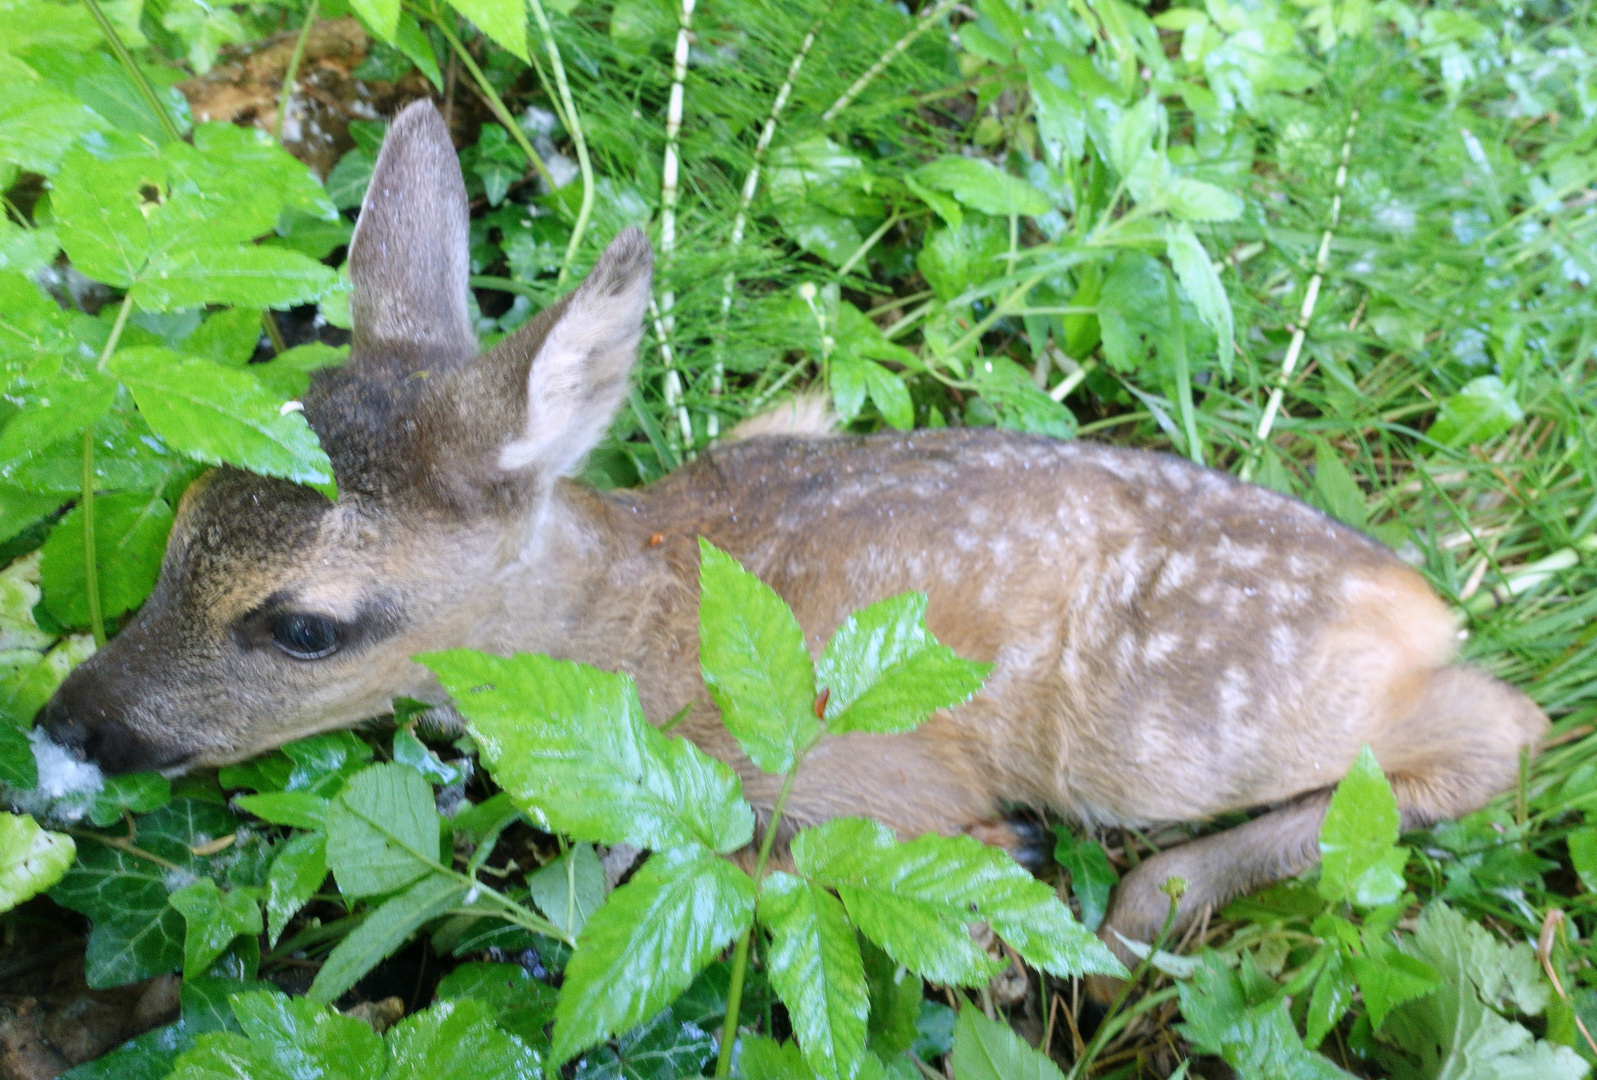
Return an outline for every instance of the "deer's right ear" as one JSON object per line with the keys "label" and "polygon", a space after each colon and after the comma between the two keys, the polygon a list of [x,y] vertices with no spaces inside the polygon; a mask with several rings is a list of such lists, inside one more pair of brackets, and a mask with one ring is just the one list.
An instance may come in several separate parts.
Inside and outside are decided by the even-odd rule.
{"label": "deer's right ear", "polygon": [[354,291],[351,304],[355,354],[398,347],[425,353],[470,356],[477,348],[468,315],[468,200],[458,161],[447,127],[430,101],[422,100],[405,107],[393,121],[378,158],[350,245],[349,262]]}

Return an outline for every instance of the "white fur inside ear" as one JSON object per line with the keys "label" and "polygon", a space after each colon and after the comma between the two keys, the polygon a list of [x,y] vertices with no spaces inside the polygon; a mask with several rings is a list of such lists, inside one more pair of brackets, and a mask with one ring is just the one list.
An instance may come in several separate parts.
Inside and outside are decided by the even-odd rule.
{"label": "white fur inside ear", "polygon": [[530,368],[528,379],[527,426],[524,435],[501,447],[499,466],[508,471],[534,468],[557,475],[571,475],[602,437],[625,393],[642,328],[642,318],[649,294],[649,274],[645,271],[619,280],[601,264],[577,293],[549,332]]}

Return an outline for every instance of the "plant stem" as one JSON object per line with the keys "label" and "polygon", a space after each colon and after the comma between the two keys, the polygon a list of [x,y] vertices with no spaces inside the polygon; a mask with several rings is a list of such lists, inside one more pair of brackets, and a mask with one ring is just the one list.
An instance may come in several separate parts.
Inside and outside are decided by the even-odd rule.
{"label": "plant stem", "polygon": [[[83,517],[85,588],[91,629],[97,649],[105,644],[106,638],[99,586],[95,513],[94,426],[92,422],[84,428],[81,458],[80,505]],[[124,297],[97,365],[102,374],[118,343],[133,305],[130,299]]]}
{"label": "plant stem", "polygon": [[[662,165],[660,248],[662,278],[674,255],[676,234],[676,211],[679,194],[680,151],[679,141],[685,92],[685,80],[690,41],[690,27],[697,0],[681,0],[678,17],[679,25],[673,56],[672,80],[666,122],[666,142]],[[669,339],[674,331],[674,289],[666,288],[661,294],[655,314],[656,331],[665,365],[664,388],[667,409],[676,409],[681,443],[684,449],[690,449],[693,442],[691,418],[685,406],[681,404],[682,384]]]}
{"label": "plant stem", "polygon": [[172,141],[180,140],[182,135],[145,74],[137,65],[124,43],[96,0],[84,0],[112,50],[167,136]]}
{"label": "plant stem", "polygon": [[1166,274],[1167,301],[1174,329],[1176,395],[1186,441],[1188,456],[1200,466],[1204,465],[1204,458],[1197,428],[1184,326],[1182,322],[1174,278]]}
{"label": "plant stem", "polygon": [[929,29],[941,15],[954,6],[957,0],[939,0],[939,2],[920,16],[915,26],[895,43],[824,112],[821,118],[823,123],[829,123],[861,93],[877,77],[920,36]]}
{"label": "plant stem", "polygon": [[[752,918],[750,925],[739,938],[735,948],[729,984],[726,1015],[722,1031],[715,1073],[716,1078],[725,1078],[730,1074],[732,1048],[736,1037],[737,1024],[750,943],[754,924]],[[758,855],[753,876],[758,890],[782,815],[800,764],[805,756],[801,753],[786,777],[766,828]]]}
{"label": "plant stem", "polygon": [[319,11],[319,0],[310,0],[305,19],[291,55],[290,62],[285,72],[279,103],[279,109],[274,128],[274,138],[281,143],[283,126],[291,104],[298,73],[310,33],[316,21]]}
{"label": "plant stem", "polygon": [[458,37],[447,24],[449,15],[435,8],[431,11],[420,12],[440,30],[456,56],[466,66],[474,81],[478,91],[498,121],[503,125],[552,192],[556,185],[544,162],[513,117],[492,85]]}
{"label": "plant stem", "polygon": [[[550,60],[565,115],[564,119],[567,130],[573,141],[583,185],[582,199],[561,269],[557,277],[557,287],[567,281],[590,216],[595,192],[594,176],[581,121],[569,85],[561,56],[541,0],[529,0],[544,37],[546,51]],[[551,192],[555,188],[550,182]]]}
{"label": "plant stem", "polygon": [[1073,1065],[1066,1080],[1076,1080],[1084,1074],[1092,1062],[1119,1027],[1110,1023],[1121,1011],[1130,994],[1151,969],[1153,959],[1162,948],[1170,936],[1179,907],[1180,893],[1171,896],[1170,904],[1164,924],[1149,952],[1121,987],[1085,1050]]}

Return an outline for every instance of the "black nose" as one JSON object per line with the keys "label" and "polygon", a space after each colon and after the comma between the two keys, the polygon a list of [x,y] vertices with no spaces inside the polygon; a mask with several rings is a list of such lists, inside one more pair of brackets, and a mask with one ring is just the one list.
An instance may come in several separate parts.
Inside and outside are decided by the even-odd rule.
{"label": "black nose", "polygon": [[65,684],[36,715],[36,722],[53,741],[83,760],[96,763],[107,775],[159,768],[171,763],[165,754],[142,739],[118,719],[102,709],[84,708],[71,701]]}

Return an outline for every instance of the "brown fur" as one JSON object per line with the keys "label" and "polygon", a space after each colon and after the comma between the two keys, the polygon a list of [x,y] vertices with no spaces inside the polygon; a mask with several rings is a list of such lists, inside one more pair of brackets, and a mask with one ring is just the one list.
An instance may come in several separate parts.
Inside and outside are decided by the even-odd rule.
{"label": "brown fur", "polygon": [[[579,290],[488,355],[476,358],[462,336],[465,237],[459,178],[438,117],[420,104],[396,120],[377,168],[354,247],[358,328],[351,364],[319,380],[306,409],[333,460],[343,494],[335,505],[305,488],[221,469],[184,498],[158,587],[134,623],[68,679],[44,714],[57,736],[116,768],[217,764],[385,711],[395,695],[444,699],[412,654],[447,647],[542,652],[630,673],[655,723],[693,706],[678,731],[737,770],[762,816],[775,801],[780,780],[755,770],[723,727],[700,679],[697,658],[697,537],[722,546],[788,600],[816,652],[850,611],[908,589],[927,593],[932,631],[961,654],[996,664],[982,693],[903,736],[848,735],[824,740],[803,765],[786,810],[789,828],[848,814],[872,815],[906,837],[926,832],[1004,835],[989,824],[1009,801],[1044,807],[1088,825],[1145,825],[1273,806],[1260,818],[1145,861],[1123,883],[1105,933],[1147,940],[1167,909],[1158,885],[1174,873],[1189,881],[1182,917],[1311,863],[1327,793],[1367,742],[1391,775],[1408,825],[1469,811],[1512,782],[1520,749],[1534,745],[1547,720],[1522,693],[1453,662],[1453,622],[1421,578],[1376,543],[1298,502],[1168,456],[975,428],[842,438],[760,437],[721,445],[647,490],[600,494],[568,479],[623,399],[648,292],[650,255],[640,233],[622,234]],[[344,647],[324,660],[296,660],[273,646],[268,626],[277,612],[316,612],[344,626]],[[435,252],[412,267],[387,251]]]}

